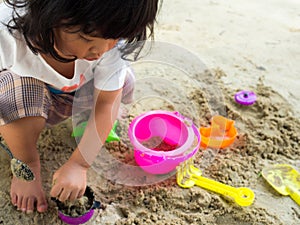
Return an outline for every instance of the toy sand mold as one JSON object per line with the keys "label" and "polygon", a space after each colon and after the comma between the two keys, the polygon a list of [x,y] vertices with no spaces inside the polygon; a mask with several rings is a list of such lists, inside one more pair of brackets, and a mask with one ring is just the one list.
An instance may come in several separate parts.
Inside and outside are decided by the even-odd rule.
{"label": "toy sand mold", "polygon": [[300,204],[300,175],[297,170],[294,169],[291,165],[285,164],[278,164],[265,168],[261,171],[263,176],[274,189],[281,194],[285,196],[290,196],[299,206]]}
{"label": "toy sand mold", "polygon": [[20,160],[14,157],[10,149],[0,142],[0,147],[4,149],[8,154],[11,159],[11,170],[14,176],[19,179],[26,181],[33,181],[35,178],[34,174],[29,167],[29,166]]}

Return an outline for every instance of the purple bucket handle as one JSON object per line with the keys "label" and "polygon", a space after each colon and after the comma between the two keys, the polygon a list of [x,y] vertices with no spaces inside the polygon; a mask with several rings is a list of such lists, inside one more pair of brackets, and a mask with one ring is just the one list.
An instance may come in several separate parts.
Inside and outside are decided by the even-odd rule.
{"label": "purple bucket handle", "polygon": [[181,118],[182,121],[189,127],[190,127],[194,124],[193,123],[192,119],[189,118],[184,116],[177,111],[172,112],[178,117]]}

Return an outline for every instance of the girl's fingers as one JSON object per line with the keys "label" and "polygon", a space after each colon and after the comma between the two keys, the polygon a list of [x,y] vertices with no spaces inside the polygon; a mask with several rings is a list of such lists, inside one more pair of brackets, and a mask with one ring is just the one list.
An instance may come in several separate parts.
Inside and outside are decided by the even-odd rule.
{"label": "girl's fingers", "polygon": [[51,197],[58,198],[59,197],[61,192],[62,192],[62,188],[58,185],[53,185],[53,186],[50,192]]}
{"label": "girl's fingers", "polygon": [[63,202],[69,199],[71,192],[68,191],[63,189],[61,193],[60,194],[58,199],[62,202]]}
{"label": "girl's fingers", "polygon": [[73,201],[79,198],[80,197],[79,194],[79,190],[73,190],[69,196],[69,200]]}
{"label": "girl's fingers", "polygon": [[82,197],[84,195],[85,189],[83,189],[79,192],[78,197],[78,198]]}

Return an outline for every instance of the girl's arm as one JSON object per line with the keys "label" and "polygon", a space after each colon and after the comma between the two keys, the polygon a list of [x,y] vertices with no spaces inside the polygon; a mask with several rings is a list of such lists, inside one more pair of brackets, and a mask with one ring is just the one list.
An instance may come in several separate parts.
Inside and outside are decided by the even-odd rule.
{"label": "girl's arm", "polygon": [[70,158],[72,160],[74,160],[79,163],[83,166],[89,167],[94,161],[106,140],[108,135],[111,130],[114,123],[117,117],[122,93],[122,89],[114,91],[104,91],[96,90],[94,95],[95,103],[95,111],[91,113],[88,123],[83,136],[77,148]]}
{"label": "girl's arm", "polygon": [[67,162],[62,167],[57,170],[53,176],[53,186],[50,193],[52,197],[57,197],[60,201],[64,201],[68,199],[73,200],[83,195],[86,185],[86,172],[97,156],[110,131],[117,116],[121,98],[122,89],[114,91],[105,91],[95,90],[95,103],[94,112],[92,112],[83,136],[79,144]]}

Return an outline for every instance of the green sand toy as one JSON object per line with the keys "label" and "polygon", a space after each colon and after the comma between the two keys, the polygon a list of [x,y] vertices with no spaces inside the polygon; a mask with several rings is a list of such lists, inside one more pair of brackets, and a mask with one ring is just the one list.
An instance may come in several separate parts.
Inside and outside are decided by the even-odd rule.
{"label": "green sand toy", "polygon": [[[80,123],[79,125],[75,127],[72,133],[72,137],[80,137],[82,136],[87,125],[87,121]],[[111,131],[110,132],[106,140],[106,142],[119,141],[120,141],[120,139],[118,135],[117,135],[115,131],[118,124],[118,121],[115,121]]]}

